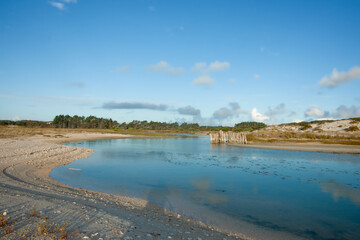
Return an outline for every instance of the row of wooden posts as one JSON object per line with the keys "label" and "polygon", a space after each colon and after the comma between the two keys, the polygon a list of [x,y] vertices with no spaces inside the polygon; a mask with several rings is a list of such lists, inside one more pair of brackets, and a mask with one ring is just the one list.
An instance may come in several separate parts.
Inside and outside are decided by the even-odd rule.
{"label": "row of wooden posts", "polygon": [[246,133],[240,132],[234,132],[230,131],[226,132],[219,130],[221,131],[210,133],[210,139],[211,143],[232,143],[243,144],[247,144],[247,140]]}

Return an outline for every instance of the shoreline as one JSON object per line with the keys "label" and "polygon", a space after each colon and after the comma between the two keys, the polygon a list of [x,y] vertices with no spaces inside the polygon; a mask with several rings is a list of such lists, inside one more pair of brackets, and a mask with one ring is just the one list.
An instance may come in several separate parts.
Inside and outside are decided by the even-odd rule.
{"label": "shoreline", "polygon": [[[86,140],[133,138],[145,138],[141,136],[136,136],[116,134],[86,133],[79,134],[65,134],[61,136],[37,136],[0,139],[0,212],[10,218],[9,225],[12,230],[8,235],[0,230],[0,239],[21,239],[21,236],[33,237],[38,236],[37,230],[39,222],[45,224],[52,221],[56,224],[62,224],[68,221],[67,235],[77,239],[184,239],[254,239],[238,233],[231,233],[215,227],[206,225],[198,221],[192,220],[160,207],[141,199],[92,191],[69,186],[55,180],[49,176],[52,169],[59,166],[68,164],[78,159],[89,157],[94,150],[61,145],[61,143]],[[60,232],[55,231],[45,236],[41,235],[45,239],[52,239],[59,236]]]}
{"label": "shoreline", "polygon": [[313,142],[309,143],[302,143],[282,142],[277,142],[273,143],[261,143],[237,144],[230,144],[228,145],[246,148],[254,148],[274,150],[298,151],[327,153],[346,154],[353,154],[360,155],[360,146],[356,145],[352,145],[330,144],[325,144]]}
{"label": "shoreline", "polygon": [[[49,175],[52,169],[62,165],[66,165],[78,159],[90,156],[94,150],[78,147],[65,146],[61,144],[75,141],[130,138],[151,138],[146,136],[136,136],[130,135],[81,132],[83,133],[69,133],[61,135],[41,135],[0,139],[0,211],[6,212],[20,227],[13,229],[22,232],[25,228],[36,229],[36,221],[41,221],[40,217],[45,217],[56,220],[59,224],[66,221],[70,221],[68,231],[74,238],[105,239],[172,239],[248,239],[290,239],[286,233],[276,232],[270,232],[265,229],[256,228],[244,223],[245,232],[239,233],[233,233],[217,227],[205,225],[201,222],[182,216],[153,204],[145,200],[129,197],[98,192],[72,187],[52,179]],[[334,152],[334,146],[324,146],[324,144],[275,144],[258,144],[236,145],[242,147],[284,150]],[[335,147],[337,153],[350,153],[343,150],[355,152],[360,151],[358,147],[340,145]],[[38,220],[28,216],[32,208],[39,212]],[[0,233],[0,239],[12,239],[13,235]],[[72,222],[73,216],[77,216],[76,221]],[[79,229],[78,233],[74,233]]]}

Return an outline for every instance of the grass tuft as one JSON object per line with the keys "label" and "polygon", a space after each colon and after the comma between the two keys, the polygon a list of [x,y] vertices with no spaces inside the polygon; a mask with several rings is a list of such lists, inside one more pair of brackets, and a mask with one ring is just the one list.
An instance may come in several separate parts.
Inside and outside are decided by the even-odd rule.
{"label": "grass tuft", "polygon": [[34,208],[30,211],[29,215],[30,213],[30,217],[36,217],[40,216],[40,212],[36,211],[35,207],[32,207]]}
{"label": "grass tuft", "polygon": [[8,218],[2,214],[0,216],[0,227],[6,226],[8,223]]}

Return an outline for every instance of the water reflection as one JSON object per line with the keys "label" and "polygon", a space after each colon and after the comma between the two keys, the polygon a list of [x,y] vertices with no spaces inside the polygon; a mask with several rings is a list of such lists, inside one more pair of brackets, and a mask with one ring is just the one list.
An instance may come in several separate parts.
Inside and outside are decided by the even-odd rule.
{"label": "water reflection", "polygon": [[354,189],[349,186],[333,181],[327,181],[329,182],[324,182],[320,183],[321,188],[323,192],[330,193],[332,194],[333,198],[336,202],[338,201],[339,197],[342,197],[350,199],[354,204],[360,205],[360,191]]}
{"label": "water reflection", "polygon": [[[208,138],[201,138],[155,139],[126,139],[83,142],[82,147],[94,148],[95,152],[88,158],[73,162],[72,164],[54,169],[51,176],[60,181],[76,187],[142,198],[190,217],[236,231],[245,232],[250,228],[249,224],[273,231],[285,232],[312,239],[359,239],[360,233],[360,156],[289,151],[244,148],[222,145],[211,145]],[[69,167],[82,169],[81,173],[67,170]]]}
{"label": "water reflection", "polygon": [[[210,204],[214,205],[227,202],[227,197],[224,195],[211,192],[210,193],[211,184],[211,180],[207,177],[203,177],[205,178],[193,178],[189,180],[194,188],[194,189],[190,194],[191,198],[198,203],[206,205]],[[217,191],[225,193],[225,190],[221,190],[217,189]]]}

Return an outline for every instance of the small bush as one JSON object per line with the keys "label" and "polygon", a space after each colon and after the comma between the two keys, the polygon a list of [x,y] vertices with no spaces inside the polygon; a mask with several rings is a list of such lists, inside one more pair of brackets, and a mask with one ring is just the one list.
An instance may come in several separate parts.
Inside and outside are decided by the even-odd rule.
{"label": "small bush", "polygon": [[4,234],[9,234],[13,232],[15,228],[14,226],[10,225],[6,225],[5,229],[4,230]]}
{"label": "small bush", "polygon": [[311,121],[310,123],[319,124],[330,123],[336,121],[334,120],[313,120],[315,121]]}
{"label": "small bush", "polygon": [[[349,118],[352,120],[357,123],[358,122],[360,122],[360,118]],[[353,123],[353,122],[352,121],[352,123]]]}
{"label": "small bush", "polygon": [[30,213],[30,217],[36,217],[40,216],[40,212],[36,211],[37,210],[33,207],[34,208],[30,211],[29,215]]}
{"label": "small bush", "polygon": [[348,132],[359,131],[360,129],[356,126],[351,126],[345,129],[344,130]]}
{"label": "small bush", "polygon": [[247,141],[251,141],[254,140],[254,136],[252,134],[248,134],[246,135]]}
{"label": "small bush", "polygon": [[6,217],[6,215],[5,217],[2,213],[0,216],[0,227],[6,226],[8,223],[8,219]]}
{"label": "small bush", "polygon": [[303,126],[299,129],[303,131],[304,131],[313,127],[308,123],[306,121],[306,124],[300,126]]}
{"label": "small bush", "polygon": [[319,127],[315,127],[317,128],[313,129],[313,132],[319,132],[319,133],[324,131]]}
{"label": "small bush", "polygon": [[263,128],[265,128],[267,125],[265,123],[259,122],[242,122],[235,125],[233,129],[233,130],[238,132],[245,131],[252,131],[257,130]]}

